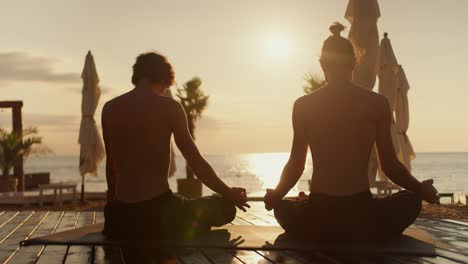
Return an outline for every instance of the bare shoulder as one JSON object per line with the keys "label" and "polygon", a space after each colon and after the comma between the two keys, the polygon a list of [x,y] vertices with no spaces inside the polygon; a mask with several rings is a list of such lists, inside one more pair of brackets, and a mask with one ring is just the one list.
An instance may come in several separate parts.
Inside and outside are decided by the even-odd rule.
{"label": "bare shoulder", "polygon": [[294,105],[299,107],[302,106],[309,104],[311,101],[318,100],[323,96],[325,89],[322,88],[324,87],[322,87],[315,90],[308,94],[302,96],[297,99],[296,100],[294,104]]}
{"label": "bare shoulder", "polygon": [[367,89],[358,85],[352,85],[355,87],[353,87],[356,92],[365,99],[366,99],[379,105],[386,102],[387,101],[386,97],[378,93]]}
{"label": "bare shoulder", "polygon": [[179,111],[182,109],[182,105],[176,100],[172,98],[163,96],[159,98],[167,109],[168,109],[169,113],[173,113]]}
{"label": "bare shoulder", "polygon": [[364,103],[368,104],[374,111],[380,115],[384,115],[385,113],[389,111],[390,107],[388,100],[385,96],[378,93],[359,86],[355,85],[355,89],[359,95],[361,99],[361,102]]}
{"label": "bare shoulder", "polygon": [[113,98],[109,100],[104,104],[102,112],[103,115],[112,112],[113,109],[121,102],[125,100],[125,97],[127,97],[129,93],[128,92]]}

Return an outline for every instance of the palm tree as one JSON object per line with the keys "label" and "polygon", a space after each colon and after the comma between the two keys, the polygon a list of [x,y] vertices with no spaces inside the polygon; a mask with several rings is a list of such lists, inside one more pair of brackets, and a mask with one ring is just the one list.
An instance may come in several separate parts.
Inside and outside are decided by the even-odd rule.
{"label": "palm tree", "polygon": [[22,159],[27,157],[36,151],[32,145],[41,144],[42,138],[34,135],[36,135],[38,131],[36,128],[31,127],[24,130],[22,139],[17,133],[13,132],[9,133],[4,130],[0,130],[0,168],[2,176],[7,177],[10,173],[11,169]]}
{"label": "palm tree", "polygon": [[[179,99],[184,109],[187,116],[188,124],[188,128],[192,138],[196,139],[194,133],[195,127],[195,122],[200,118],[208,103],[209,96],[205,95],[203,91],[200,88],[202,82],[199,77],[193,77],[192,79],[183,84],[182,88],[178,88],[176,95]],[[193,172],[191,170],[187,165],[186,170],[187,178],[191,179],[194,178]]]}
{"label": "palm tree", "polygon": [[325,79],[322,77],[317,75],[307,74],[305,77],[306,85],[303,86],[303,91],[304,89],[305,94],[309,94],[318,89],[322,87],[327,83]]}

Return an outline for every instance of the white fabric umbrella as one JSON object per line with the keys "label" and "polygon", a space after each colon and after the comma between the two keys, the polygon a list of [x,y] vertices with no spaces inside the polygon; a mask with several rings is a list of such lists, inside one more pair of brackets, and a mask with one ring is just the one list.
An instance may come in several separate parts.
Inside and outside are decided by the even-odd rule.
{"label": "white fabric umbrella", "polygon": [[376,76],[377,55],[379,48],[379,37],[377,25],[377,22],[380,16],[380,12],[379,5],[377,0],[349,0],[346,12],[345,17],[351,24],[351,26],[348,37],[353,45],[358,61],[353,73],[353,81],[362,86],[370,90],[372,90],[375,84]]}
{"label": "white fabric umbrella", "polygon": [[405,165],[407,169],[411,171],[411,162],[415,157],[415,153],[411,143],[406,133],[408,129],[409,125],[409,104],[407,95],[410,87],[405,73],[401,65],[398,70],[397,77],[397,84],[396,107],[396,130],[398,135],[398,139],[400,146],[398,154],[400,161]]}
{"label": "white fabric umbrella", "polygon": [[[398,63],[396,58],[389,38],[387,33],[385,33],[380,45],[378,56],[378,61],[379,93],[385,96],[389,101],[392,113],[395,111],[396,100],[397,86],[397,79]],[[396,153],[400,153],[400,146],[399,139],[395,124],[395,120],[393,116],[392,117],[391,134],[394,148]],[[386,180],[388,179],[381,169],[379,175],[381,179]]]}
{"label": "white fabric umbrella", "polygon": [[[353,81],[357,84],[369,90],[373,90],[375,84],[377,71],[377,55],[379,48],[379,37],[378,33],[377,22],[380,16],[380,10],[377,0],[349,0],[345,16],[346,19],[350,22],[351,26],[348,37],[353,45],[357,59],[357,63],[353,73]],[[376,176],[378,168],[378,161],[375,148],[374,147],[369,160],[368,174],[370,185],[373,186],[376,180]]]}
{"label": "white fabric umbrella", "polygon": [[79,167],[82,180],[82,190],[81,199],[84,200],[84,180],[87,173],[96,176],[98,167],[104,156],[104,150],[103,143],[97,128],[94,116],[100,97],[100,89],[98,85],[99,81],[93,56],[89,51],[86,57],[83,71],[81,76],[83,80],[82,97],[81,111],[82,115],[79,134],[80,154],[80,160]]}
{"label": "white fabric umbrella", "polygon": [[[169,174],[168,172],[169,177],[171,177],[175,175],[176,170],[175,155],[172,143],[171,142],[170,149],[171,147],[170,155],[171,155],[170,159]],[[166,90],[163,95],[164,96],[171,98],[173,98],[172,91],[171,93],[170,89],[166,89]]]}
{"label": "white fabric umbrella", "polygon": [[379,93],[385,96],[389,101],[392,111],[395,111],[396,104],[397,84],[397,74],[399,66],[392,47],[391,42],[389,38],[387,33],[385,33],[380,45],[378,56],[378,61]]}

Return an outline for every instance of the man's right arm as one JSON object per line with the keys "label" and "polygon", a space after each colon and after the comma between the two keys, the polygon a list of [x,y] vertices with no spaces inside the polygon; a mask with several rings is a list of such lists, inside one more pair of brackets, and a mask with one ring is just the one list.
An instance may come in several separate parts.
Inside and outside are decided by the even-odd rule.
{"label": "man's right arm", "polygon": [[298,181],[303,173],[307,155],[308,145],[305,133],[303,120],[301,117],[301,113],[299,100],[297,100],[294,105],[292,117],[293,131],[294,133],[292,146],[290,156],[288,161],[284,168],[280,178],[280,181],[275,190],[267,190],[267,194],[265,196],[265,206],[267,210],[273,209]]}
{"label": "man's right arm", "polygon": [[175,103],[171,119],[175,142],[186,160],[189,166],[200,180],[212,190],[226,198],[232,200],[239,208],[243,209],[242,206],[246,206],[245,203],[238,194],[239,188],[230,188],[218,177],[213,169],[205,159],[201,155],[190,134],[187,123],[187,118],[185,112],[180,104]]}
{"label": "man's right arm", "polygon": [[101,118],[101,122],[104,142],[106,154],[106,179],[108,188],[107,193],[107,200],[113,200],[115,195],[115,187],[116,173],[115,166],[111,151],[110,141],[108,136],[107,119],[108,112],[107,109],[107,103],[103,108]]}

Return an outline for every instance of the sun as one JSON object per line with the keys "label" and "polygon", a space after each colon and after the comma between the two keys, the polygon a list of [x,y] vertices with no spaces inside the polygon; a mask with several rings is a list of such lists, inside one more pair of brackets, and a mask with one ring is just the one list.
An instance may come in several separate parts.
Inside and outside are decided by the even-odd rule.
{"label": "sun", "polygon": [[267,35],[265,39],[265,46],[266,55],[273,58],[279,58],[284,57],[288,55],[290,51],[290,45],[288,37],[283,33],[279,32],[275,32]]}

